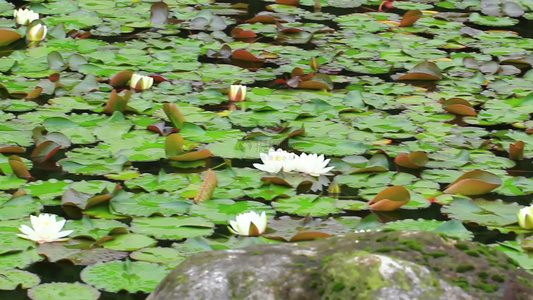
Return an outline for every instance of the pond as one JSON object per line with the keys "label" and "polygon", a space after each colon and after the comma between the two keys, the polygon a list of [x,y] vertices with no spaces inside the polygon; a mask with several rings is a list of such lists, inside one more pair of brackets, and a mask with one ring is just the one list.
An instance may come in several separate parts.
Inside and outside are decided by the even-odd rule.
{"label": "pond", "polygon": [[[114,299],[144,299],[174,266],[196,252],[267,243],[301,241],[366,229],[434,231],[452,237],[478,241],[501,249],[528,271],[533,270],[531,226],[518,224],[517,213],[531,203],[533,188],[533,123],[530,119],[533,109],[533,6],[530,1],[376,1],[372,0],[182,1],[0,1],[0,264],[0,299]],[[38,243],[18,237],[20,225],[30,225],[30,216],[52,214],[65,221],[69,241]],[[229,221],[248,211],[265,212],[268,218],[266,231],[257,236],[236,235],[228,229]],[[23,7],[40,15],[20,11],[15,19],[12,12]],[[267,158],[270,149],[281,149]]]}

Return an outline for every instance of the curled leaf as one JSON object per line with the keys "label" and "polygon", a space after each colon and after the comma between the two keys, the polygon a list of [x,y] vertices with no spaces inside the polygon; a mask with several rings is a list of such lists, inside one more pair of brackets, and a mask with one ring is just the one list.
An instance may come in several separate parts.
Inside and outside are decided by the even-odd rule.
{"label": "curled leaf", "polygon": [[13,172],[17,177],[28,180],[32,178],[31,174],[30,174],[28,169],[19,156],[15,155],[11,155],[8,161],[10,166],[13,171]]}
{"label": "curled leaf", "polygon": [[179,134],[174,133],[176,134],[171,134],[166,137],[165,142],[165,153],[167,157],[175,156],[183,153],[183,149],[184,141],[183,137]]}
{"label": "curled leaf", "polygon": [[127,90],[123,95],[118,94],[114,88],[111,92],[110,96],[103,110],[103,112],[107,114],[111,114],[116,111],[118,111],[122,112],[126,109],[127,105],[128,102],[131,95],[131,90]]}
{"label": "curled leaf", "polygon": [[442,106],[444,110],[457,115],[468,116],[475,116],[478,114],[477,113],[470,103],[466,100],[462,98],[450,98],[452,99],[445,100],[442,105]]}
{"label": "curled leaf", "polygon": [[110,79],[109,84],[115,87],[122,86],[127,86],[128,81],[129,81],[134,73],[134,71],[132,70],[124,70],[122,71],[121,71],[116,74]]}
{"label": "curled leaf", "polygon": [[15,41],[21,38],[22,36],[18,32],[8,29],[6,29],[0,28],[0,47],[3,46],[10,44]]}
{"label": "curled leaf", "polygon": [[194,203],[197,204],[203,202],[204,202],[210,199],[217,185],[217,177],[215,172],[210,169],[209,169],[206,174],[203,181],[201,186],[196,195],[194,198]]}
{"label": "curled leaf", "polygon": [[400,22],[399,27],[407,27],[412,26],[421,16],[422,18],[422,12],[419,10],[408,10],[403,16],[401,21]]}
{"label": "curled leaf", "polygon": [[185,121],[185,118],[175,104],[176,103],[166,103],[163,105],[163,109],[165,113],[170,120],[176,128],[181,129]]}
{"label": "curled leaf", "polygon": [[524,156],[524,149],[525,143],[522,141],[518,141],[514,143],[511,143],[509,146],[509,158],[511,159],[518,160],[522,160]]}
{"label": "curled leaf", "polygon": [[370,210],[381,211],[391,211],[396,209],[407,203],[410,199],[410,195],[409,191],[405,188],[401,186],[393,186],[385,188],[381,191],[372,199],[368,202]]}
{"label": "curled leaf", "polygon": [[196,151],[189,152],[187,153],[174,156],[168,157],[170,160],[183,161],[193,161],[205,159],[211,156],[212,156],[212,154],[209,149],[205,148],[200,150]]}
{"label": "curled leaf", "polygon": [[169,13],[169,8],[167,4],[165,2],[161,1],[162,2],[156,2],[151,5],[151,14],[150,18],[153,25],[158,24],[163,24],[167,22],[167,20]]}
{"label": "curled leaf", "polygon": [[400,76],[395,79],[396,81],[409,80],[417,80],[436,81],[441,79],[442,75],[441,71],[437,65],[433,62],[423,61],[415,66],[407,73]]}
{"label": "curled leaf", "polygon": [[474,170],[465,173],[448,185],[444,192],[448,194],[460,194],[469,196],[472,195],[480,195],[485,194],[500,186],[502,184],[502,180],[494,174],[486,171],[478,170]]}
{"label": "curled leaf", "polygon": [[403,152],[398,155],[395,159],[394,162],[398,165],[407,168],[412,169],[416,169],[420,168],[424,166],[428,163],[429,160],[427,155],[426,152],[422,151],[415,151],[408,154],[407,154]]}

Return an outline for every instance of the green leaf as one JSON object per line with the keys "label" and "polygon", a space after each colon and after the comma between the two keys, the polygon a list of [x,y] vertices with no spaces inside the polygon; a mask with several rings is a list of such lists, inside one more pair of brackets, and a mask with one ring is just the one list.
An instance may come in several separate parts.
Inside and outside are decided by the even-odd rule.
{"label": "green leaf", "polygon": [[100,295],[99,291],[91,286],[75,282],[76,283],[50,283],[42,284],[32,288],[28,292],[28,296],[33,300],[65,300],[69,299],[76,300],[94,300],[99,299]]}
{"label": "green leaf", "polygon": [[207,236],[213,234],[214,223],[199,217],[179,216],[177,217],[155,217],[134,219],[131,224],[131,232],[152,236],[158,239],[170,239],[177,240],[185,238],[200,236]]}
{"label": "green leaf", "polygon": [[24,289],[30,288],[40,283],[40,277],[30,272],[14,269],[8,270],[0,270],[0,290],[14,290],[20,285]]}
{"label": "green leaf", "polygon": [[449,204],[442,207],[442,212],[449,215],[452,218],[460,220],[464,222],[475,223],[482,225],[501,226],[510,225],[517,222],[517,214],[521,206],[516,203],[506,203],[501,200],[496,200],[492,201],[483,199],[467,200],[469,199],[460,198],[454,200]]}
{"label": "green leaf", "polygon": [[338,212],[340,210],[333,205],[336,200],[334,198],[324,197],[320,197],[316,195],[309,195],[301,194],[288,198],[284,198],[278,199],[271,205],[278,211],[304,216],[308,214],[311,216],[322,216]]}
{"label": "green leaf", "polygon": [[165,267],[157,264],[140,261],[136,262],[112,261],[113,262],[99,263],[89,266],[82,270],[80,276],[83,281],[107,292],[117,292],[121,290],[125,290],[131,293],[139,291],[146,292],[151,292],[156,286],[166,275],[169,270]]}

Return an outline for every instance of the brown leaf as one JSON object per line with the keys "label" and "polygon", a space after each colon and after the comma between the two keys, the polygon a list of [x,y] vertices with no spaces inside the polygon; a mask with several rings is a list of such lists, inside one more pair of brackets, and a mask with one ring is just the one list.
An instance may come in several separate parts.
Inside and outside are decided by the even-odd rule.
{"label": "brown leaf", "polygon": [[21,158],[16,155],[11,155],[8,160],[10,166],[16,176],[20,178],[28,180],[32,178],[31,174],[30,174],[28,169],[24,163],[23,162]]}
{"label": "brown leaf", "polygon": [[518,160],[522,160],[524,156],[524,149],[525,143],[522,141],[516,141],[515,143],[511,143],[509,147],[509,158],[511,159]]}
{"label": "brown leaf", "polygon": [[409,191],[405,188],[401,186],[393,186],[385,188],[381,191],[372,199],[368,202],[370,210],[383,211],[391,211],[396,209],[407,203],[410,199],[410,195]]}
{"label": "brown leaf", "polygon": [[232,57],[231,55],[232,60],[240,60],[254,62],[264,62],[264,59],[259,58],[254,55],[248,51],[243,49],[238,49],[234,51],[233,50]]}
{"label": "brown leaf", "polygon": [[411,26],[422,16],[422,12],[419,10],[408,10],[403,16],[401,21],[399,25],[399,27],[407,27]]}
{"label": "brown leaf", "polygon": [[201,186],[196,195],[194,198],[194,203],[196,204],[207,201],[210,199],[216,187],[217,183],[217,177],[215,172],[210,169],[208,169]]}

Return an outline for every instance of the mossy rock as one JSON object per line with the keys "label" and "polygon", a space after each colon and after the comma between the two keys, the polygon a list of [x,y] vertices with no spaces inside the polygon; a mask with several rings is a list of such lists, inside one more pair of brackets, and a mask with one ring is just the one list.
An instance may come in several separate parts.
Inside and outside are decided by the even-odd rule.
{"label": "mossy rock", "polygon": [[206,252],[193,255],[174,269],[157,287],[148,299],[153,300],[176,299],[211,299],[216,294],[218,299],[362,299],[447,299],[530,299],[532,275],[520,269],[504,254],[496,250],[477,243],[446,238],[432,232],[414,231],[392,231],[356,233],[308,242],[285,244],[262,244],[239,249]]}

